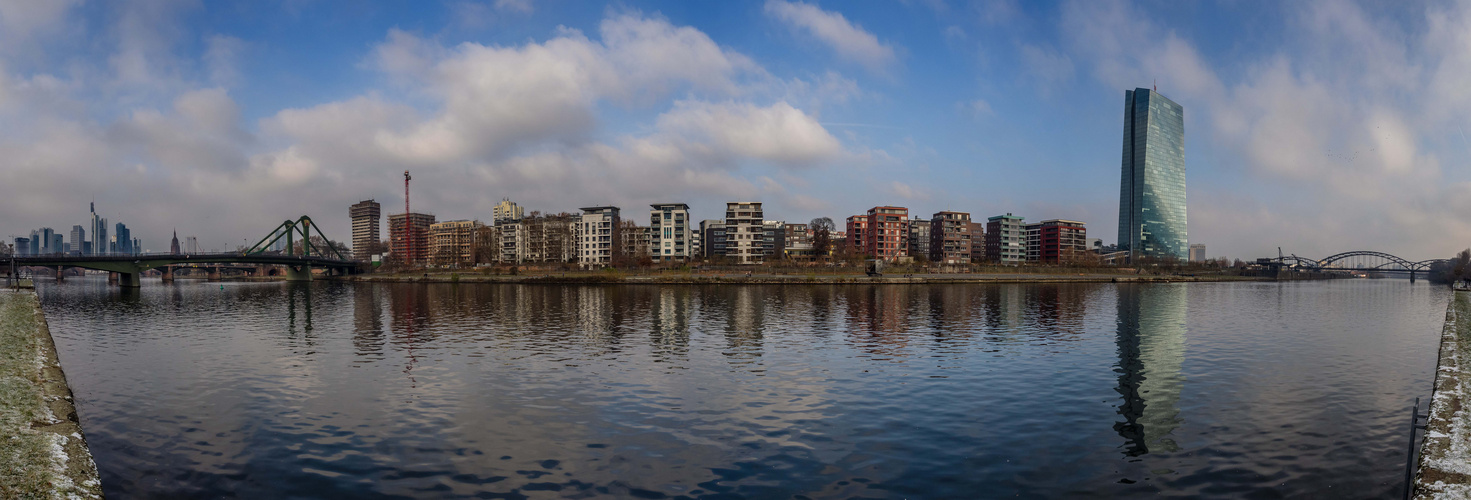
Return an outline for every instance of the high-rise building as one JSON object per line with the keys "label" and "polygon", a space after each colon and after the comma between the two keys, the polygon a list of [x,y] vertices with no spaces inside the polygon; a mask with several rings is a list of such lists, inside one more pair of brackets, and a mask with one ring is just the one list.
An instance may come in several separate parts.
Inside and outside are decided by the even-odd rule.
{"label": "high-rise building", "polygon": [[107,219],[102,217],[95,212],[95,202],[89,204],[89,209],[91,217],[91,233],[92,237],[91,254],[105,254],[107,250],[108,234],[108,227]]}
{"label": "high-rise building", "polygon": [[350,212],[352,231],[352,254],[358,261],[368,261],[372,253],[377,253],[380,237],[381,206],[374,200],[370,199],[351,205]]}
{"label": "high-rise building", "polygon": [[524,219],[524,213],[523,208],[506,198],[502,198],[504,199],[493,207],[493,224],[499,224],[510,221]]}
{"label": "high-rise building", "polygon": [[388,217],[389,226],[390,251],[398,262],[414,266],[420,266],[428,264],[428,258],[430,254],[428,246],[428,235],[429,227],[437,221],[433,214],[410,213],[406,214],[393,214]]}
{"label": "high-rise building", "polygon": [[647,257],[652,258],[651,248],[654,228],[645,226],[639,226],[632,220],[622,220],[619,231],[620,249],[619,256],[637,261]]}
{"label": "high-rise building", "polygon": [[973,238],[971,231],[973,225],[969,213],[948,211],[933,213],[929,223],[930,240],[928,257],[933,263],[946,265],[967,264],[971,262]]}
{"label": "high-rise building", "polygon": [[862,255],[866,253],[864,247],[869,219],[868,215],[854,215],[846,218],[845,225],[845,237],[847,244],[847,250],[853,254]]}
{"label": "high-rise building", "polygon": [[59,233],[52,232],[50,235],[49,253],[56,254],[61,254],[65,252],[64,243],[64,235]]}
{"label": "high-rise building", "polygon": [[14,252],[16,255],[23,256],[31,255],[31,239],[24,237],[16,237],[14,240]]}
{"label": "high-rise building", "polygon": [[179,241],[177,237],[177,231],[175,230],[172,237],[170,247],[170,254],[177,255],[182,254]]}
{"label": "high-rise building", "polygon": [[866,228],[862,241],[863,253],[873,258],[891,262],[907,256],[908,239],[907,222],[907,207],[879,206],[870,209],[867,214]]}
{"label": "high-rise building", "polygon": [[86,246],[84,245],[86,232],[84,227],[80,225],[74,225],[70,233],[70,247],[68,253],[73,254],[82,254]]}
{"label": "high-rise building", "polygon": [[1008,214],[988,218],[985,234],[986,257],[989,262],[1007,264],[1018,264],[1026,259],[1026,246],[1024,230],[1023,217]]}
{"label": "high-rise building", "polygon": [[199,253],[199,248],[196,236],[187,236],[185,240],[184,247],[185,253],[190,254],[194,254]]}
{"label": "high-rise building", "polygon": [[764,220],[761,225],[762,234],[761,244],[759,248],[763,257],[763,261],[775,261],[780,260],[785,255],[784,250],[786,238],[786,223],[783,221],[778,221]]}
{"label": "high-rise building", "polygon": [[1189,244],[1189,262],[1204,262],[1206,259],[1206,244]]}
{"label": "high-rise building", "polygon": [[40,255],[44,246],[41,233],[39,230],[34,230],[30,232],[29,241],[29,248],[28,255]]}
{"label": "high-rise building", "polygon": [[581,207],[583,212],[578,228],[579,252],[579,262],[582,267],[588,269],[602,268],[611,265],[621,248],[619,233],[621,220],[619,208],[611,206]]}
{"label": "high-rise building", "polygon": [[460,220],[433,223],[429,227],[429,257],[435,265],[467,265],[473,263],[474,259],[473,245],[476,232],[484,226],[480,221]]}
{"label": "high-rise building", "polygon": [[120,222],[115,224],[115,234],[113,237],[116,242],[116,247],[115,252],[119,254],[128,255],[132,255],[136,253],[132,244],[133,240],[129,228],[123,223]]}
{"label": "high-rise building", "polygon": [[1186,168],[1184,153],[1183,107],[1151,89],[1139,88],[1132,91],[1126,91],[1118,238],[1119,248],[1130,252],[1130,258],[1167,258],[1182,259],[1187,257]]}
{"label": "high-rise building", "polygon": [[912,258],[929,260],[931,252],[932,224],[930,220],[919,219],[917,215],[913,219],[906,221],[907,242],[906,243],[908,256]]}
{"label": "high-rise building", "polygon": [[762,202],[741,201],[727,203],[726,214],[724,225],[725,247],[725,255],[731,258],[735,264],[759,264],[763,262],[767,249],[765,243],[766,234]]}
{"label": "high-rise building", "polygon": [[692,236],[694,232],[690,222],[688,205],[683,203],[661,203],[651,205],[650,219],[652,234],[650,251],[652,260],[659,262],[687,261],[695,255]]}
{"label": "high-rise building", "polygon": [[141,245],[140,239],[134,237],[131,241],[131,245],[132,253],[135,255],[141,254],[143,252],[143,248]]}

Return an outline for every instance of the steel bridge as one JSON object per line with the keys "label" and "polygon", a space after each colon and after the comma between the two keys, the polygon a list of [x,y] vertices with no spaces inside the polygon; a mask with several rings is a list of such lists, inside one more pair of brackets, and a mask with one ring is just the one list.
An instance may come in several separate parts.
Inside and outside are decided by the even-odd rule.
{"label": "steel bridge", "polygon": [[1418,274],[1428,273],[1435,265],[1448,259],[1437,259],[1413,261],[1382,252],[1370,251],[1351,251],[1337,254],[1321,259],[1313,259],[1294,255],[1280,256],[1276,258],[1259,259],[1257,263],[1311,271],[1346,271],[1409,274],[1412,280]]}
{"label": "steel bridge", "polygon": [[[140,287],[142,272],[160,267],[166,270],[166,277],[171,277],[172,266],[187,265],[207,267],[211,264],[237,264],[280,265],[285,267],[287,281],[310,281],[313,267],[325,269],[329,273],[347,274],[359,271],[362,263],[347,259],[315,226],[309,217],[303,216],[294,221],[286,220],[254,246],[239,252],[180,254],[102,255],[79,256],[59,255],[16,256],[0,259],[0,263],[12,269],[27,266],[65,268],[72,267],[105,271],[117,273],[119,286]],[[277,252],[267,250],[284,238],[286,242],[285,250]],[[325,245],[322,249],[310,237],[313,230]],[[301,244],[299,249],[295,242],[299,235]]]}

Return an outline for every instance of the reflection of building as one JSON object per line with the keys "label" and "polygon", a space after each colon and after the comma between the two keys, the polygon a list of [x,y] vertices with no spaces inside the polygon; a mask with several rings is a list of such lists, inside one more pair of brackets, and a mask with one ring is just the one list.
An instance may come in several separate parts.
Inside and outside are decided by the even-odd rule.
{"label": "reflection of building", "polygon": [[1185,349],[1187,310],[1186,287],[1174,285],[1119,285],[1118,290],[1117,342],[1119,362],[1115,371],[1119,374],[1117,390],[1123,398],[1118,411],[1125,420],[1114,424],[1115,430],[1128,441],[1125,453],[1129,456],[1139,456],[1150,452],[1175,451],[1179,449],[1171,434],[1180,423],[1178,405],[1184,378],[1181,372]]}
{"label": "reflection of building", "polygon": [[381,207],[375,200],[369,199],[350,206],[350,213],[352,233],[352,253],[357,260],[366,261],[370,258],[371,254],[376,253],[380,240]]}
{"label": "reflection of building", "polygon": [[395,214],[389,216],[390,251],[396,261],[413,265],[423,265],[427,263],[429,254],[428,243],[428,234],[429,226],[435,223],[436,218],[433,214],[409,213],[407,219],[405,214]]}
{"label": "reflection of building", "polygon": [[1119,250],[1129,250],[1133,259],[1143,257],[1184,259],[1187,251],[1186,167],[1184,157],[1183,107],[1150,89],[1140,88],[1126,92],[1118,239]]}

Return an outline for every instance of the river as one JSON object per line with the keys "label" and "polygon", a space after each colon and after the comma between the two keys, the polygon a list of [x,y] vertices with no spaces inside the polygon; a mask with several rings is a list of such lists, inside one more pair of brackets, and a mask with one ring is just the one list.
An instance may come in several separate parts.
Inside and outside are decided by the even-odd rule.
{"label": "river", "polygon": [[378,498],[734,498],[1249,497],[1387,497],[1401,494],[1410,403],[1429,394],[1448,290],[1399,279],[1273,283],[924,285],[610,286],[176,282],[123,290],[92,278],[40,284],[39,292],[109,497]]}

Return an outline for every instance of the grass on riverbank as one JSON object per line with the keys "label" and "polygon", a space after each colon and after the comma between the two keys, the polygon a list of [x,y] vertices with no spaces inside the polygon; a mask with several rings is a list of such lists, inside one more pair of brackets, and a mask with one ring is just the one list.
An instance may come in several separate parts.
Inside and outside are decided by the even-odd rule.
{"label": "grass on riverbank", "polygon": [[42,391],[41,371],[44,361],[38,333],[41,329],[34,294],[0,291],[0,498],[73,498],[89,496],[84,490],[77,488],[64,472],[66,455],[63,451],[61,436],[36,430],[33,424],[47,425],[58,420],[48,409]]}

